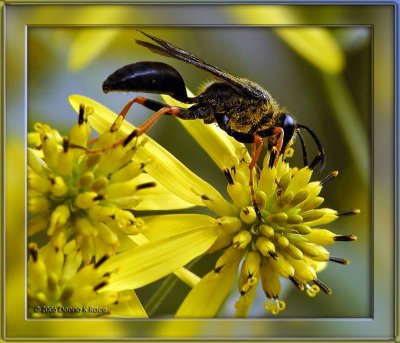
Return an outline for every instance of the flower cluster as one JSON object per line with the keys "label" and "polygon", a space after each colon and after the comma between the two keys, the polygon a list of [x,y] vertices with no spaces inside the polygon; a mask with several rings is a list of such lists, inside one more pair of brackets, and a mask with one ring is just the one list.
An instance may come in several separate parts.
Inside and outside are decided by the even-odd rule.
{"label": "flower cluster", "polygon": [[[220,219],[222,233],[216,243],[220,245],[222,241],[229,246],[218,261],[212,273],[220,274],[229,260],[236,261],[235,266],[243,256],[244,260],[240,268],[239,283],[240,300],[236,303],[238,316],[246,313],[258,281],[260,281],[268,300],[265,304],[265,308],[275,314],[283,310],[287,304],[280,298],[281,289],[280,278],[287,278],[300,290],[305,290],[310,297],[314,297],[321,288],[326,294],[331,294],[331,289],[318,279],[317,272],[323,268],[329,260],[347,265],[347,260],[331,256],[324,246],[332,244],[336,241],[352,241],[357,238],[353,235],[337,235],[321,226],[331,223],[341,214],[334,210],[320,207],[324,199],[319,196],[323,185],[336,176],[338,172],[333,172],[321,181],[310,181],[313,171],[306,166],[300,169],[290,167],[286,160],[287,156],[281,156],[275,167],[269,168],[269,152],[264,160],[264,165],[257,178],[255,193],[257,207],[261,214],[261,218],[258,217],[252,203],[249,181],[248,163],[242,159],[240,164],[224,171],[228,181],[227,190],[235,207],[234,216],[228,214]],[[349,212],[356,214],[358,210]]]}
{"label": "flower cluster", "polygon": [[154,182],[143,182],[143,177],[140,177],[144,167],[143,163],[132,161],[135,150],[135,146],[121,144],[111,150],[101,151],[102,147],[112,143],[113,132],[108,132],[98,138],[92,149],[97,153],[92,153],[87,149],[90,130],[87,120],[88,111],[81,106],[78,123],[72,128],[69,137],[62,137],[58,132],[47,125],[38,123],[35,126],[36,134],[31,135],[31,140],[37,139],[36,149],[28,149],[28,209],[30,216],[28,228],[30,236],[45,229],[54,246],[62,248],[69,237],[73,236],[74,240],[69,244],[73,244],[85,263],[89,263],[93,257],[97,260],[105,255],[114,255],[126,235],[137,234],[143,224],[129,209],[135,208],[141,202],[140,189],[156,186]]}
{"label": "flower cluster", "polygon": [[[143,172],[146,161],[133,159],[137,149],[145,143],[145,139],[119,143],[118,125],[116,124],[97,138],[89,141],[91,129],[87,117],[93,113],[93,107],[80,105],[78,121],[72,128],[68,137],[62,137],[60,133],[46,124],[36,123],[34,127],[35,132],[29,134],[28,163],[28,234],[33,241],[49,241],[43,248],[38,249],[35,243],[30,244],[31,256],[28,267],[28,279],[29,307],[31,314],[33,308],[39,304],[50,306],[73,306],[79,308],[101,302],[109,309],[96,315],[110,315],[110,301],[121,303],[116,292],[110,298],[106,292],[100,296],[101,288],[108,284],[108,271],[99,274],[98,268],[105,259],[113,256],[117,253],[138,246],[130,237],[140,233],[144,224],[142,219],[135,216],[132,210],[136,210],[174,208],[168,204],[175,201],[179,208],[186,206],[148,175]],[[156,197],[166,199],[166,203],[153,205]],[[139,308],[139,316],[143,316],[143,309],[138,301],[133,310]],[[135,295],[128,291],[128,297],[124,294],[124,299],[131,301]],[[92,315],[81,311],[79,315]],[[53,314],[41,311],[40,315]],[[125,313],[130,316],[132,308]],[[115,315],[115,303],[112,307]]]}
{"label": "flower cluster", "polygon": [[[330,295],[331,289],[316,275],[330,261],[347,264],[348,260],[330,255],[325,246],[340,241],[352,241],[357,238],[352,235],[337,235],[324,227],[343,214],[357,214],[358,210],[342,213],[321,206],[324,200],[320,195],[323,185],[335,177],[338,172],[332,172],[320,181],[311,181],[313,171],[308,167],[298,168],[289,166],[290,149],[270,168],[269,152],[258,170],[254,172],[254,200],[250,186],[249,153],[245,147],[215,127],[194,121],[185,121],[184,125],[224,173],[228,182],[227,189],[230,199],[226,199],[212,186],[194,174],[164,149],[145,135],[137,137],[131,133],[136,129],[91,99],[74,95],[70,99],[72,105],[79,113],[79,119],[67,139],[46,124],[35,124],[36,133],[29,135],[35,147],[28,150],[28,205],[29,215],[28,232],[32,240],[45,231],[50,241],[41,249],[34,243],[29,243],[30,257],[28,265],[28,293],[30,314],[36,305],[79,306],[102,306],[109,309],[106,314],[147,316],[133,290],[147,285],[173,273],[192,288],[176,312],[176,317],[215,317],[238,278],[239,299],[236,303],[236,317],[245,316],[249,310],[259,283],[267,296],[264,308],[276,315],[287,306],[281,298],[281,278],[288,279],[300,290],[313,297],[321,290]],[[184,268],[187,263],[201,256],[215,252],[220,254],[211,271],[201,278]],[[159,214],[137,218],[134,210],[184,209],[195,205],[205,206],[212,214]],[[99,138],[90,140],[90,125],[100,132]]]}
{"label": "flower cluster", "polygon": [[108,274],[99,272],[99,267],[105,258],[93,263],[82,266],[76,252],[66,254],[62,251],[49,244],[39,250],[36,243],[29,243],[28,280],[28,315],[33,318],[54,317],[85,317],[116,316],[120,315],[138,317],[147,317],[146,313],[134,292],[129,290],[118,292],[99,292],[107,284]]}

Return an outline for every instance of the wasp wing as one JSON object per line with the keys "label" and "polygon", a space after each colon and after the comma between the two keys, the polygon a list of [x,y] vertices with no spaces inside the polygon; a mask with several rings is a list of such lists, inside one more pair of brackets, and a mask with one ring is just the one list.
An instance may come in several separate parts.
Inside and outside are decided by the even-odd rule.
{"label": "wasp wing", "polygon": [[209,72],[218,78],[232,85],[239,93],[244,92],[248,95],[255,98],[261,98],[269,101],[268,93],[255,83],[245,79],[238,78],[226,72],[221,69],[202,60],[191,53],[161,39],[146,33],[138,30],[143,34],[158,44],[159,46],[151,43],[139,40],[136,40],[136,43],[147,48],[156,53],[164,56],[177,58]]}

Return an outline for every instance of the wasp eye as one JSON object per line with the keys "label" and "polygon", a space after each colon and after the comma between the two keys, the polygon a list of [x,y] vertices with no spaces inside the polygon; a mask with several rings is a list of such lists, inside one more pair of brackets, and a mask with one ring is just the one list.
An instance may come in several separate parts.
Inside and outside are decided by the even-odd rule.
{"label": "wasp eye", "polygon": [[292,138],[294,134],[296,125],[294,119],[288,114],[286,113],[282,115],[281,127],[282,127],[284,131],[284,136],[283,145],[284,149]]}
{"label": "wasp eye", "polygon": [[294,128],[293,129],[294,131],[295,123],[293,119],[289,114],[286,113],[282,115],[282,121],[281,126],[285,131],[285,135],[286,133],[286,129]]}

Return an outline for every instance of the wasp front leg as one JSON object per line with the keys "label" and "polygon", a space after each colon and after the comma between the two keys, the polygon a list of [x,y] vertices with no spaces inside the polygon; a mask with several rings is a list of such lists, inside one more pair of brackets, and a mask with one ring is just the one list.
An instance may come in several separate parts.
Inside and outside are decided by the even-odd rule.
{"label": "wasp front leg", "polygon": [[272,134],[271,136],[277,135],[278,137],[276,143],[272,148],[271,153],[271,157],[269,163],[269,167],[271,168],[277,165],[278,160],[280,155],[282,151],[284,138],[284,129],[280,127],[276,127],[272,129]]}
{"label": "wasp front leg", "polygon": [[251,196],[252,203],[256,213],[258,219],[262,221],[262,216],[256,202],[255,192],[254,185],[254,169],[257,165],[257,163],[261,153],[263,145],[263,138],[256,134],[246,133],[237,131],[233,129],[229,126],[229,118],[226,114],[221,114],[216,116],[216,120],[219,126],[231,136],[233,137],[238,141],[244,143],[252,143],[252,156],[251,160],[249,164],[249,184]]}

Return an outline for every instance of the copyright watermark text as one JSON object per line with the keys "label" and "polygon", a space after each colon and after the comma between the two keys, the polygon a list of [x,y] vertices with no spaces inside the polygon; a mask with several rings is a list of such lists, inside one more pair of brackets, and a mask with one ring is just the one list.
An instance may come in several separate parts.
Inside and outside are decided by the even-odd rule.
{"label": "copyright watermark text", "polygon": [[84,306],[83,306],[35,306],[33,309],[35,313],[91,313],[104,314],[108,312],[108,311],[107,307]]}

